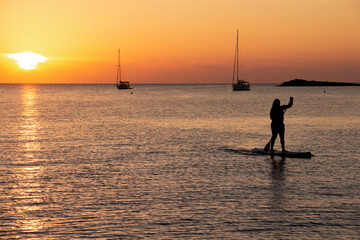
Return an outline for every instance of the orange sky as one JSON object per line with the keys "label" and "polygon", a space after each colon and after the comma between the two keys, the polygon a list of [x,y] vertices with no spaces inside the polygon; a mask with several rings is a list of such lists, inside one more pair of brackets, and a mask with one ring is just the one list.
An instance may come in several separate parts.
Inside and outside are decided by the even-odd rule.
{"label": "orange sky", "polygon": [[[116,83],[117,48],[121,48],[123,79],[135,83],[231,83],[236,35],[236,29],[239,29],[239,43],[245,71],[241,75],[252,83],[282,82],[297,78],[312,80],[360,82],[360,2],[356,0],[190,0],[65,0],[58,1],[45,0],[0,0],[0,83]],[[23,70],[4,54],[28,51],[38,53],[51,59],[38,65],[36,70]]]}

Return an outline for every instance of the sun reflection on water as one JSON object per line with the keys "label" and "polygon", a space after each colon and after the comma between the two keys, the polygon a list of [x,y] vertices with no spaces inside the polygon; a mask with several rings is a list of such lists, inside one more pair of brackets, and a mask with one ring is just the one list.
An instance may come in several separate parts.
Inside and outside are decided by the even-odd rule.
{"label": "sun reflection on water", "polygon": [[24,141],[24,147],[25,157],[28,159],[36,159],[32,152],[39,150],[39,144],[37,141],[37,131],[39,123],[37,118],[36,97],[36,87],[32,85],[24,85],[22,94],[23,112],[22,114],[23,118],[23,123],[21,127],[21,140]]}
{"label": "sun reflection on water", "polygon": [[34,140],[36,136],[37,119],[36,118],[37,109],[36,108],[36,90],[34,86],[30,85],[24,85],[22,94],[23,114],[22,114],[24,119],[22,127],[22,131],[24,138]]}
{"label": "sun reflection on water", "polygon": [[44,201],[42,190],[42,185],[40,180],[41,174],[43,171],[43,167],[38,166],[36,167],[25,167],[21,168],[17,174],[17,188],[13,188],[13,195],[16,200],[14,203],[14,214],[17,220],[14,224],[17,229],[21,229],[21,232],[26,233],[35,233],[41,231],[45,227],[44,223],[42,219],[37,217],[36,214],[37,212],[41,212]]}
{"label": "sun reflection on water", "polygon": [[35,233],[41,231],[44,227],[44,223],[42,219],[37,217],[37,213],[42,211],[42,206],[45,200],[43,187],[42,176],[44,172],[44,167],[39,165],[38,153],[40,149],[40,144],[38,140],[38,130],[39,126],[37,106],[37,89],[35,85],[24,85],[22,91],[22,107],[23,109],[21,115],[22,123],[19,127],[19,139],[22,144],[21,151],[23,156],[14,171],[13,179],[14,185],[11,189],[10,193],[13,200],[11,204],[11,215],[16,219],[13,223],[13,228],[20,230],[21,234],[28,233]]}

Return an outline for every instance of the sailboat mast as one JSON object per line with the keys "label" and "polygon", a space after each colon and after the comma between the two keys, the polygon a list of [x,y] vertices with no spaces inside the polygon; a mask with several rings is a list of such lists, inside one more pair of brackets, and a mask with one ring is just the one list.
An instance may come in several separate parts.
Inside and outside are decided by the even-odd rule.
{"label": "sailboat mast", "polygon": [[239,79],[239,65],[238,64],[239,56],[238,41],[238,29],[237,31],[237,38],[236,47],[237,55],[236,53],[237,57],[236,60],[237,58],[237,82]]}
{"label": "sailboat mast", "polygon": [[118,58],[117,71],[116,83],[118,84],[119,68],[119,51],[120,51],[118,48]]}
{"label": "sailboat mast", "polygon": [[120,49],[118,49],[118,67],[117,76],[117,80],[120,84],[121,80],[121,72],[120,57]]}
{"label": "sailboat mast", "polygon": [[237,55],[237,42],[235,45],[235,55],[234,59],[233,74],[233,83],[235,83],[235,75],[236,69]]}

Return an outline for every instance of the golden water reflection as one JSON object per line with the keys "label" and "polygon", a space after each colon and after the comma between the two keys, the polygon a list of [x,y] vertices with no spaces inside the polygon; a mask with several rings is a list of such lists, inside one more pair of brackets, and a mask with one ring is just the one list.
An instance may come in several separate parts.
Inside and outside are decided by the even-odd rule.
{"label": "golden water reflection", "polygon": [[41,231],[44,227],[44,221],[35,215],[42,210],[45,198],[44,197],[44,190],[42,181],[42,177],[44,172],[44,168],[40,163],[38,155],[40,148],[40,143],[38,137],[39,122],[37,104],[37,92],[38,90],[36,85],[24,85],[22,89],[22,93],[21,97],[22,101],[21,124],[19,127],[19,141],[22,145],[20,151],[22,154],[21,160],[13,173],[14,186],[11,190],[11,196],[14,200],[12,204],[12,213],[15,217],[16,221],[13,222],[14,226],[14,229],[19,229],[22,234],[35,233]]}
{"label": "golden water reflection", "polygon": [[23,122],[21,128],[22,136],[23,136],[22,140],[36,140],[36,131],[38,123],[36,118],[37,114],[36,101],[36,89],[34,86],[30,85],[24,85],[22,93],[22,97],[23,113],[22,111]]}
{"label": "golden water reflection", "polygon": [[41,212],[44,201],[41,180],[41,175],[43,171],[43,167],[39,166],[34,167],[21,167],[17,173],[17,188],[13,188],[13,194],[15,199],[14,206],[14,214],[17,219],[14,226],[18,229],[21,229],[21,232],[26,233],[34,233],[38,232],[44,228],[44,223],[42,219],[37,217],[36,214],[37,212]]}
{"label": "golden water reflection", "polygon": [[35,85],[24,85],[22,91],[22,100],[23,110],[22,115],[23,121],[21,127],[20,126],[21,132],[21,139],[24,143],[23,149],[25,154],[26,159],[35,159],[33,152],[39,150],[39,144],[37,141],[37,131],[39,123],[37,116],[36,92],[37,90]]}

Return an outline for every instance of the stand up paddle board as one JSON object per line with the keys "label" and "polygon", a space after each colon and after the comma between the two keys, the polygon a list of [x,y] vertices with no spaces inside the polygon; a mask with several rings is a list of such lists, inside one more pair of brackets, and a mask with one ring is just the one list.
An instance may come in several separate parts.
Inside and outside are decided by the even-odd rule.
{"label": "stand up paddle board", "polygon": [[286,157],[293,158],[311,158],[313,155],[312,156],[311,152],[297,152],[291,151],[287,152],[275,151],[272,153],[264,150],[264,149],[259,148],[255,148],[251,150],[251,152],[260,155],[270,155]]}

